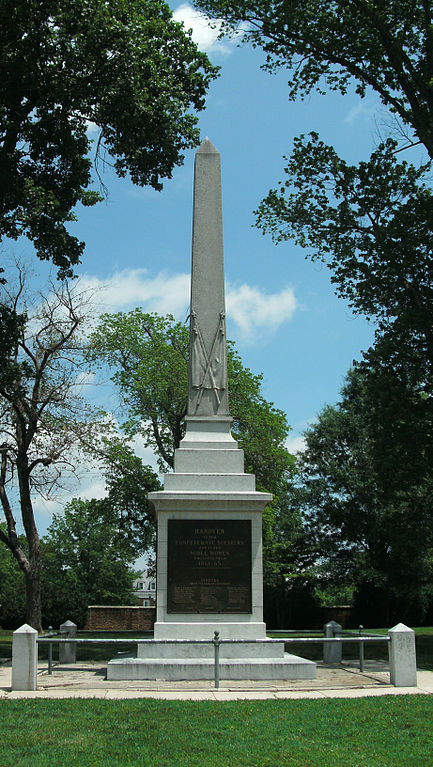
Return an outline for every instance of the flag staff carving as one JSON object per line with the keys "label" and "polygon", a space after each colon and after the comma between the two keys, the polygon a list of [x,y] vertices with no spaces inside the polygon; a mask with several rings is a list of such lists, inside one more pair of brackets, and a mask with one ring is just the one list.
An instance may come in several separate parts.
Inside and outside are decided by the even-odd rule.
{"label": "flag staff carving", "polygon": [[201,145],[195,157],[192,252],[189,373],[188,416],[229,416],[228,400],[224,279],[220,154],[207,137]]}

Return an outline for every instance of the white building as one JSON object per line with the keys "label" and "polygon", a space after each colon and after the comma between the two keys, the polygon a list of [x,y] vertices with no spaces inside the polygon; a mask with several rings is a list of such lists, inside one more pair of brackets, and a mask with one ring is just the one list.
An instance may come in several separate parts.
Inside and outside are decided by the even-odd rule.
{"label": "white building", "polygon": [[139,599],[142,606],[147,607],[155,606],[156,596],[156,579],[154,575],[150,575],[148,571],[144,570],[138,578],[133,582],[134,594]]}

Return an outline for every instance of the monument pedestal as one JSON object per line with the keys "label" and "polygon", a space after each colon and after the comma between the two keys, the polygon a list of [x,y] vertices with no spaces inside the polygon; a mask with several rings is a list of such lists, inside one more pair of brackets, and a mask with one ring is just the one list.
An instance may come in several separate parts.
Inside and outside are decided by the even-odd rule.
{"label": "monument pedestal", "polygon": [[[183,680],[214,679],[214,631],[219,631],[220,639],[245,640],[238,643],[221,643],[220,648],[220,678],[266,680],[315,679],[316,664],[284,652],[284,643],[266,641],[266,629],[263,619],[262,584],[262,512],[273,496],[255,491],[255,477],[243,473],[243,454],[230,434],[231,417],[217,417],[211,420],[201,417],[187,417],[187,433],[175,455],[175,472],[165,476],[164,490],[148,495],[157,517],[157,618],[154,629],[154,641],[138,645],[137,657],[114,659],[108,663],[107,679],[112,680],[143,679]],[[210,644],[196,644],[186,641],[194,639],[208,639]],[[173,644],[163,640],[177,640]]]}

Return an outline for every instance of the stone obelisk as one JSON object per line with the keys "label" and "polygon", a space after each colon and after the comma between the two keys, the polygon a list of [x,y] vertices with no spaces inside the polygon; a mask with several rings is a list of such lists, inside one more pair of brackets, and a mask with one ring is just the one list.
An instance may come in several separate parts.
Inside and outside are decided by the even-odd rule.
{"label": "stone obelisk", "polygon": [[220,154],[206,137],[196,154],[194,176],[190,327],[189,386],[185,436],[175,454],[174,473],[164,476],[164,491],[150,494],[149,499],[154,506],[158,521],[157,582],[157,620],[155,626],[155,638],[209,636],[209,628],[220,630],[222,636],[263,638],[265,634],[262,609],[261,514],[272,495],[256,492],[254,475],[244,473],[244,454],[231,435],[227,377]]}
{"label": "stone obelisk", "polygon": [[164,490],[150,493],[148,498],[157,518],[157,611],[153,643],[138,646],[137,658],[109,661],[106,679],[210,679],[214,672],[212,644],[191,644],[187,640],[198,639],[211,640],[216,630],[224,640],[245,640],[237,644],[222,644],[220,650],[220,677],[228,679],[265,679],[314,678],[315,665],[302,659],[288,660],[283,642],[275,644],[266,640],[262,596],[262,512],[273,496],[255,490],[255,476],[244,472],[244,454],[231,435],[227,378],[220,155],[207,138],[199,148],[195,159],[188,404],[185,435],[175,453],[174,472],[164,476]]}
{"label": "stone obelisk", "polygon": [[200,416],[229,415],[227,379],[223,246],[220,155],[207,137],[199,148],[195,158],[193,220],[190,324],[190,347],[188,416]]}

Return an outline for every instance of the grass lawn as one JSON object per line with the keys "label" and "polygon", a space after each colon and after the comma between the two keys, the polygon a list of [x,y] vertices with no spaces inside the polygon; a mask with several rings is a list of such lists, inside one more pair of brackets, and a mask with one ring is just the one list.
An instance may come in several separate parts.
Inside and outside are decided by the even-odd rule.
{"label": "grass lawn", "polygon": [[323,700],[208,702],[139,700],[119,701],[87,700],[42,700],[0,701],[0,767],[154,767],[317,767],[409,767],[431,767],[433,750],[432,701],[430,697],[416,695],[346,700]]}
{"label": "grass lawn", "polygon": [[[126,700],[0,700],[0,767],[149,767],[334,767],[339,764],[348,767],[430,767],[433,763],[433,700],[430,696],[414,695],[343,700],[191,701]],[[418,668],[433,669],[433,628],[416,629]],[[91,646],[79,649],[80,656],[97,660],[112,657],[114,646]],[[310,657],[321,657],[321,645],[291,645],[289,650]],[[0,632],[0,657],[10,657],[12,632]],[[366,657],[387,657],[387,644],[366,645]],[[355,648],[346,646],[347,657],[354,654]]]}

